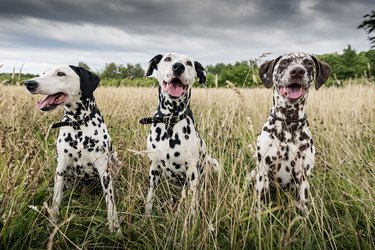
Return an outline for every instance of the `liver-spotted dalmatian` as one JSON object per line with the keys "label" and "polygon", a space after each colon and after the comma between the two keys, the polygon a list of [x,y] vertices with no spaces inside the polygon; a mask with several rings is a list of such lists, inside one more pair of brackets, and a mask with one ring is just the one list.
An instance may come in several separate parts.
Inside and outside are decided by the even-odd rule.
{"label": "liver-spotted dalmatian", "polygon": [[296,191],[297,208],[306,213],[308,212],[309,185],[308,179],[314,166],[315,149],[313,140],[308,126],[307,117],[305,110],[309,88],[315,80],[315,89],[318,90],[326,81],[330,75],[331,69],[329,65],[306,53],[289,53],[261,65],[259,69],[259,75],[262,81],[267,88],[273,87],[273,105],[266,123],[265,123],[257,140],[256,157],[256,168],[250,172],[250,181],[255,180],[255,187],[258,199],[258,206],[260,206],[260,202],[265,200],[266,195],[269,190],[269,185],[277,185],[285,188],[294,187]]}

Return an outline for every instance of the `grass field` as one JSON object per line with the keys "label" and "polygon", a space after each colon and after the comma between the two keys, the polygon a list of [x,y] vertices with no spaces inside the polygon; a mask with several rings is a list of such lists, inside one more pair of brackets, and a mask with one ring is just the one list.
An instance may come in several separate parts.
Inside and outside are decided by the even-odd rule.
{"label": "grass field", "polygon": [[59,131],[49,129],[50,125],[60,119],[62,110],[46,114],[36,110],[35,103],[38,98],[29,94],[21,87],[0,86],[0,249],[182,249],[375,249],[375,85],[354,85],[343,88],[324,88],[310,91],[307,112],[317,151],[316,164],[310,181],[312,195],[309,218],[300,217],[293,203],[293,193],[283,193],[258,216],[254,212],[254,194],[247,189],[245,178],[248,171],[254,167],[253,157],[257,133],[267,118],[271,103],[271,89],[193,89],[192,107],[198,129],[206,142],[210,153],[217,158],[223,167],[223,172],[206,179],[202,196],[200,219],[190,227],[185,224],[189,209],[189,197],[181,200],[180,191],[164,183],[157,191],[154,216],[146,221],[142,216],[148,185],[148,159],[142,152],[146,147],[146,137],[149,127],[140,125],[137,120],[153,113],[156,107],[157,90],[149,88],[99,88],[96,93],[96,99],[103,114],[122,163],[122,167],[115,170],[116,203],[121,223],[122,235],[109,233],[106,223],[106,208],[100,188],[80,187],[65,192],[58,229],[51,227],[47,217],[47,208],[51,203],[54,171],[56,166],[55,140]]}

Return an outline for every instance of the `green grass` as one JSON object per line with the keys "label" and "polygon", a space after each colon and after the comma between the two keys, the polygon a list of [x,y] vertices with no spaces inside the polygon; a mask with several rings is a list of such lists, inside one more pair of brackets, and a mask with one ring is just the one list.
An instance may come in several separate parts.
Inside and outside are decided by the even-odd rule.
{"label": "green grass", "polygon": [[65,192],[57,231],[49,222],[47,209],[51,204],[54,171],[56,166],[55,142],[58,131],[49,129],[50,125],[60,119],[62,110],[46,114],[35,110],[36,97],[29,95],[22,87],[0,86],[0,249],[105,249],[172,249],[216,249],[375,249],[375,85],[355,85],[342,88],[324,88],[318,91],[311,90],[308,102],[309,121],[317,149],[316,164],[310,181],[312,196],[310,207],[312,211],[307,218],[301,217],[295,207],[292,193],[282,193],[259,214],[254,213],[254,193],[249,191],[245,180],[247,172],[254,167],[253,156],[257,134],[266,119],[270,108],[272,91],[265,89],[193,89],[192,107],[198,129],[205,140],[209,151],[224,167],[220,174],[207,177],[202,192],[200,217],[190,227],[186,222],[189,217],[189,197],[181,199],[180,190],[163,183],[157,191],[152,218],[145,220],[142,215],[148,187],[148,159],[142,152],[146,147],[146,137],[149,127],[140,125],[137,120],[153,113],[156,107],[157,89],[145,88],[100,88],[96,93],[96,99],[104,116],[122,164],[121,168],[115,170],[116,201],[123,235],[109,233],[106,223],[106,207],[100,187],[79,187]]}

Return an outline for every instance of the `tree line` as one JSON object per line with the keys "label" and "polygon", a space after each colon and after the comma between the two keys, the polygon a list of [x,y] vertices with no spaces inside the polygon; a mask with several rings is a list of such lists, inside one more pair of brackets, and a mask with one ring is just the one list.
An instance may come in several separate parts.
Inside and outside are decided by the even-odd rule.
{"label": "tree line", "polygon": [[[358,52],[349,45],[340,53],[333,53],[320,55],[316,55],[317,58],[330,64],[332,68],[332,75],[326,84],[327,86],[336,85],[341,85],[343,81],[348,80],[365,79],[369,81],[374,80],[375,74],[375,50],[371,50],[364,52]],[[206,66],[207,80],[206,87],[225,87],[229,86],[244,87],[256,87],[261,85],[258,73],[259,59],[250,59],[236,62],[232,64],[218,63],[214,65],[210,65]],[[121,64],[110,63],[105,65],[103,71],[95,72],[102,78],[102,85],[113,86],[152,86],[157,81],[152,78],[143,78],[145,72],[142,68],[140,64],[128,64],[125,66]],[[87,64],[80,62],[79,65],[90,70]],[[267,56],[271,59],[273,56]]]}
{"label": "tree line", "polygon": [[[326,86],[336,85],[341,85],[343,81],[350,80],[356,80],[360,79],[373,82],[375,75],[375,50],[371,50],[364,52],[358,52],[349,45],[340,53],[335,53],[320,55],[316,55],[317,58],[330,64],[332,68],[332,74]],[[206,87],[225,87],[233,85],[237,87],[256,87],[261,85],[258,74],[259,59],[245,60],[236,62],[232,64],[219,63],[215,65],[210,65],[206,66],[207,80]],[[153,78],[144,78],[145,71],[140,64],[129,64],[125,65],[113,63],[109,63],[101,70],[93,70],[84,62],[79,62],[78,65],[87,69],[97,74],[101,79],[101,86],[153,86],[157,81]],[[0,84],[19,84],[24,80],[34,77],[34,75],[28,74],[12,74],[2,73],[0,76]],[[273,59],[273,55],[268,57]]]}

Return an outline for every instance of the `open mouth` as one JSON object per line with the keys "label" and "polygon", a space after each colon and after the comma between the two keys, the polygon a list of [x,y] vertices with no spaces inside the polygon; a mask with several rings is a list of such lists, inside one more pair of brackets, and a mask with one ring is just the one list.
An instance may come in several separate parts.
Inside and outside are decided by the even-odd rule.
{"label": "open mouth", "polygon": [[305,91],[301,84],[297,83],[293,83],[287,86],[279,86],[278,92],[285,98],[292,100],[296,100],[300,98],[304,95]]}
{"label": "open mouth", "polygon": [[58,106],[62,104],[66,101],[68,97],[69,96],[62,92],[58,92],[58,93],[52,95],[48,95],[45,99],[42,100],[37,102],[37,108],[41,110],[42,111],[47,111],[55,109]]}
{"label": "open mouth", "polygon": [[179,97],[184,93],[185,93],[188,87],[188,86],[183,84],[181,80],[178,78],[174,78],[168,83],[164,81],[163,84],[163,90],[168,93],[171,97],[175,97],[175,98]]}

